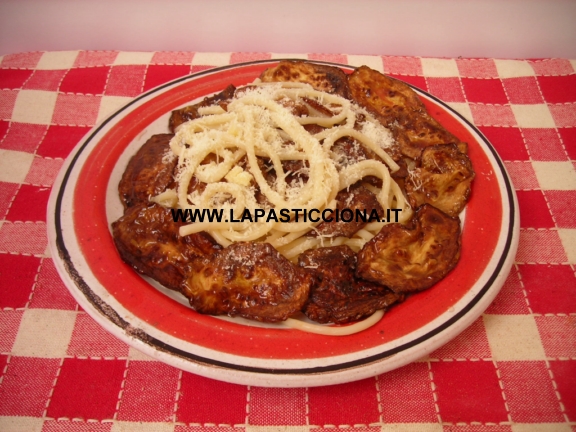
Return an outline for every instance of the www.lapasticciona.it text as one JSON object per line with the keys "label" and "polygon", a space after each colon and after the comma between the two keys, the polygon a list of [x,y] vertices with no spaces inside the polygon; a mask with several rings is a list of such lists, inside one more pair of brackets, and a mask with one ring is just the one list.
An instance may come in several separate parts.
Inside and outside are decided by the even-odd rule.
{"label": "www.lapasticciona.it text", "polygon": [[368,223],[373,222],[398,222],[399,213],[402,209],[387,209],[385,213],[385,217],[380,217],[375,208],[368,211],[365,209],[357,209],[353,210],[348,208],[342,209],[282,209],[278,210],[272,209],[267,210],[261,209],[255,209],[251,212],[249,209],[245,209],[239,218],[230,208],[228,212],[223,209],[197,209],[171,209],[172,217],[174,222],[187,222],[191,223],[214,222],[234,222],[238,223],[245,222],[279,222],[283,223],[296,222],[364,222]]}

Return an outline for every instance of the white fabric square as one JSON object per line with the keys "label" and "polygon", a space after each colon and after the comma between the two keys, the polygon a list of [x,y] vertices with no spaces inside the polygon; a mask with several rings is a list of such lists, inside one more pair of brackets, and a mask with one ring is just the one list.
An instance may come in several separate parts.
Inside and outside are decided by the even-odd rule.
{"label": "white fabric square", "polygon": [[57,93],[48,91],[38,90],[21,90],[17,96],[13,110],[12,116],[12,120],[16,122],[48,125],[51,123],[57,99]]}
{"label": "white fabric square", "polygon": [[129,348],[128,357],[131,361],[157,361],[157,360],[153,358],[130,346]]}
{"label": "white fabric square", "polygon": [[[298,59],[307,60],[308,58],[307,54],[295,53],[271,53],[271,59]],[[201,55],[197,53],[196,55],[195,53],[195,57],[199,55]]]}
{"label": "white fabric square", "polygon": [[146,65],[150,63],[153,57],[154,53],[152,52],[119,52],[113,64],[116,65],[131,65],[142,64]]}
{"label": "white fabric square", "polygon": [[470,122],[473,123],[473,118],[472,113],[470,107],[467,103],[447,102],[448,105]]}
{"label": "white fabric square", "polygon": [[546,104],[516,105],[512,104],[511,107],[518,125],[520,128],[554,128],[555,126],[554,120]]}
{"label": "white fabric square", "polygon": [[550,162],[536,161],[532,163],[539,185],[542,190],[576,190],[576,171],[571,162]]}
{"label": "white fabric square", "polygon": [[231,53],[195,53],[191,63],[194,65],[203,65],[218,66],[222,66],[230,64]]}
{"label": "white fabric square", "polygon": [[101,122],[109,116],[128,103],[134,99],[130,97],[116,96],[102,96],[100,103],[97,119],[97,122]]}
{"label": "white fabric square", "polygon": [[76,318],[77,312],[73,311],[56,310],[48,309],[27,309],[24,312],[12,350],[12,354],[20,356],[24,356],[48,358],[60,358],[66,355],[67,349],[70,341]]}
{"label": "white fabric square", "polygon": [[156,422],[140,422],[118,421],[114,421],[110,432],[173,432],[175,428],[175,424]]}
{"label": "white fabric square", "polygon": [[24,431],[29,432],[41,432],[43,428],[44,419],[35,417],[13,416],[0,416],[0,430],[4,432],[20,432]]}
{"label": "white fabric square", "polygon": [[576,229],[559,229],[558,232],[561,241],[566,253],[568,260],[569,264],[576,264]]}
{"label": "white fabric square", "polygon": [[524,61],[514,60],[509,60],[495,59],[494,61],[500,78],[509,78],[531,76],[535,75],[534,71],[528,62]]}
{"label": "white fabric square", "polygon": [[347,55],[348,63],[352,66],[362,66],[364,65],[369,67],[380,72],[383,72],[383,62],[382,57],[378,56],[369,56]]}
{"label": "white fabric square", "polygon": [[28,173],[34,158],[34,154],[24,152],[8,150],[0,150],[0,181],[12,183],[23,183]]}
{"label": "white fabric square", "polygon": [[566,423],[515,423],[511,425],[511,431],[514,432],[572,432],[572,429],[570,425]]}
{"label": "white fabric square", "polygon": [[421,60],[423,75],[427,77],[459,77],[459,72],[456,61],[453,59],[441,59],[423,58]]}
{"label": "white fabric square", "polygon": [[546,357],[533,315],[484,315],[483,318],[489,343],[491,350],[493,359],[497,361],[526,360],[544,360]]}
{"label": "white fabric square", "polygon": [[36,67],[37,69],[48,70],[61,70],[73,68],[72,67],[78,55],[78,51],[54,51],[44,53],[40,59]]}

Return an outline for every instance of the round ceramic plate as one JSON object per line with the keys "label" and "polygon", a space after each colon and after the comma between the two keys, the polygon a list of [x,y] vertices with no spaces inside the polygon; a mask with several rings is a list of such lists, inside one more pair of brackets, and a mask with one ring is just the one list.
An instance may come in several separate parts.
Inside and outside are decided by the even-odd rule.
{"label": "round ceramic plate", "polygon": [[[431,114],[449,130],[469,145],[469,154],[476,172],[471,199],[466,208],[463,226],[461,258],[456,268],[432,288],[413,296],[390,310],[379,323],[364,331],[350,336],[323,336],[280,327],[256,325],[241,320],[225,319],[198,314],[190,308],[184,298],[141,276],[121,260],[115,248],[109,225],[123,214],[123,209],[118,196],[117,185],[129,159],[152,134],[167,132],[170,111],[221,90],[230,84],[240,86],[252,82],[263,70],[276,64],[277,60],[246,63],[208,70],[173,81],[141,95],[92,130],[70,155],[54,186],[48,208],[49,244],[60,275],[81,307],[111,333],[144,353],[181,369],[212,378],[235,383],[262,386],[293,387],[326,385],[358,380],[394,369],[424,356],[456,336],[480,315],[499,291],[512,264],[517,247],[519,227],[517,206],[512,186],[503,164],[492,147],[473,125],[435,97],[415,89]],[[350,73],[354,68],[335,64]]]}

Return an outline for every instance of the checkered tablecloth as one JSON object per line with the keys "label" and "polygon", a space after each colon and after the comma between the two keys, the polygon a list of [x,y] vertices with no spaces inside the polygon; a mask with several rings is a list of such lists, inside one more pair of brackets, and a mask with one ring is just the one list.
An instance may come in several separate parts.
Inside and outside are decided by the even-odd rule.
{"label": "checkered tablecloth", "polygon": [[288,389],[259,388],[224,383],[197,376],[152,360],[109,335],[80,308],[60,281],[46,243],[46,203],[56,175],[73,146],[96,123],[140,93],[169,80],[206,68],[257,59],[294,56],[268,53],[112,52],[26,52],[0,58],[0,431],[190,431],[233,432],[286,431],[304,432],[338,428],[352,432],[401,431],[576,431],[576,121],[576,61],[563,59],[523,60],[481,59],[448,59],[338,55],[301,55],[297,57],[369,66],[418,86],[443,100],[474,123],[489,138],[501,156],[516,188],[521,214],[520,245],[512,271],[497,299],[476,322],[457,338],[425,358],[394,371],[354,383],[325,387]]}

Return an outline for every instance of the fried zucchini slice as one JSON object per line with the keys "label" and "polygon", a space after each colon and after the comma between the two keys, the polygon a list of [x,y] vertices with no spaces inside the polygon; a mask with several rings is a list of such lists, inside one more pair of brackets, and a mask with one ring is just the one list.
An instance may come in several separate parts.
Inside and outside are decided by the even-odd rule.
{"label": "fried zucchini slice", "polygon": [[190,304],[196,311],[204,314],[238,316],[258,321],[269,322],[283,321],[301,310],[308,296],[312,280],[311,276],[282,256],[269,243],[240,242],[235,243],[205,259],[196,260],[192,263],[191,270],[183,284],[183,294],[189,298]]}
{"label": "fried zucchini slice", "polygon": [[402,154],[413,159],[417,159],[424,148],[438,144],[459,144],[460,140],[448,131],[444,127],[428,114],[424,105],[412,88],[403,82],[386,76],[366,66],[360,66],[349,77],[349,85],[352,98],[360,105],[377,116],[384,126],[390,128],[399,145]]}
{"label": "fried zucchini slice", "polygon": [[312,320],[321,323],[336,323],[341,324],[362,319],[371,315],[376,311],[385,308],[402,299],[403,295],[398,295],[382,285],[368,281],[359,279],[354,274],[356,266],[356,254],[346,245],[322,248],[307,251],[300,255],[298,262],[301,267],[314,276],[315,282],[311,290],[309,298],[303,310],[304,314]]}
{"label": "fried zucchini slice", "polygon": [[165,155],[169,149],[169,143],[173,135],[171,134],[159,134],[151,137],[137,152],[130,160],[118,186],[119,196],[125,208],[142,203],[148,203],[150,197],[155,196],[164,191],[171,186],[175,185],[173,175],[177,162],[177,158],[165,159]]}
{"label": "fried zucchini slice", "polygon": [[179,228],[184,222],[174,222],[170,210],[155,204],[140,204],[128,208],[123,216],[112,224],[112,232],[114,241],[121,258],[139,272],[154,279],[167,288],[179,290],[183,280],[188,271],[188,267],[191,261],[197,258],[210,255],[222,248],[208,234],[198,233],[183,237],[179,236]]}
{"label": "fried zucchini slice", "polygon": [[456,217],[449,216],[429,204],[425,204],[417,209],[411,221],[406,225],[396,223],[385,225],[382,229],[373,239],[368,242],[358,254],[358,260],[356,275],[361,278],[385,285],[397,293],[405,293],[423,290],[430,287],[443,278],[458,262],[460,255],[460,220]]}
{"label": "fried zucchini slice", "polygon": [[347,76],[342,70],[336,67],[301,61],[290,61],[286,60],[280,62],[277,66],[266,70],[261,74],[260,78],[262,82],[297,82],[310,84],[316,90],[338,95],[349,99],[349,90]]}
{"label": "fried zucchini slice", "polygon": [[426,203],[430,204],[451,216],[457,216],[464,208],[471,194],[471,184],[475,176],[470,160],[466,154],[460,152],[456,145],[436,145],[424,149],[420,162],[420,166],[410,171],[408,176],[405,180],[405,187],[410,205],[414,208]]}

